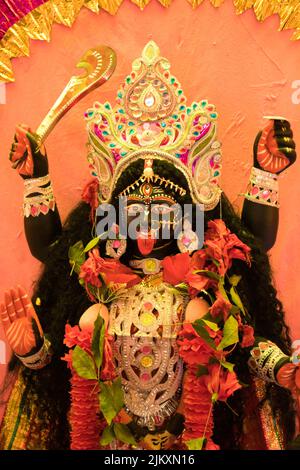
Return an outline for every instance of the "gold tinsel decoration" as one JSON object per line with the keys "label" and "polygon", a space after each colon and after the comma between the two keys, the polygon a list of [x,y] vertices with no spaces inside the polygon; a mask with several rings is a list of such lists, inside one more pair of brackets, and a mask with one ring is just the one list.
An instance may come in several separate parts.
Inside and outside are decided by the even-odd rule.
{"label": "gold tinsel decoration", "polygon": [[[71,27],[76,19],[82,8],[87,8],[96,14],[102,9],[111,14],[115,15],[124,0],[50,0],[28,14],[17,23],[10,27],[0,42],[0,82],[14,82],[14,76],[10,59],[23,56],[29,56],[29,39],[45,40],[49,42],[53,23],[58,23],[66,26]],[[278,14],[280,22],[278,30],[293,29],[295,30],[292,36],[292,40],[296,40],[300,39],[300,0],[233,0],[235,8],[237,14],[241,14],[252,7],[258,21],[262,22],[271,15]],[[136,5],[143,10],[151,0],[131,0]],[[205,0],[187,0],[193,8],[198,7]],[[216,8],[221,6],[225,0],[210,0],[211,4]],[[162,6],[166,7],[170,6],[173,0],[158,0]]]}

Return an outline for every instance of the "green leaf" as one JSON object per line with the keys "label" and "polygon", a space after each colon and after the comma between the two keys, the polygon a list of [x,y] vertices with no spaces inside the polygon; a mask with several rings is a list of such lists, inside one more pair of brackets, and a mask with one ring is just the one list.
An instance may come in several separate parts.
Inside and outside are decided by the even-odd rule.
{"label": "green leaf", "polygon": [[104,339],[105,329],[105,324],[103,319],[99,314],[94,324],[94,329],[92,341],[92,350],[93,354],[98,370],[99,370],[102,364],[103,356]]}
{"label": "green leaf", "polygon": [[72,354],[72,364],[75,370],[80,377],[88,379],[97,379],[97,375],[95,370],[95,366],[92,357],[85,351],[80,347],[76,346]]}
{"label": "green leaf", "polygon": [[119,377],[115,379],[112,384],[113,394],[115,406],[116,407],[118,413],[121,410],[124,405],[124,398],[122,386],[122,382],[121,377]]}
{"label": "green leaf", "polygon": [[100,238],[99,236],[95,238],[94,238],[88,243],[84,249],[84,251],[85,253],[89,251],[93,248],[99,243]]}
{"label": "green leaf", "polygon": [[240,309],[235,305],[232,305],[232,306],[230,310],[230,314],[234,316],[235,316],[240,313]]}
{"label": "green leaf", "polygon": [[205,327],[205,325],[202,319],[197,319],[192,325],[199,336],[208,344],[214,349],[216,349],[216,346],[213,340],[210,336],[208,332]]}
{"label": "green leaf", "polygon": [[234,366],[235,364],[225,361],[221,360],[220,362],[223,367],[227,369],[231,372],[233,372]]}
{"label": "green leaf", "polygon": [[80,241],[75,244],[69,248],[68,253],[69,261],[72,266],[72,272],[73,270],[78,274],[79,274],[81,266],[85,261],[84,247],[82,241]]}
{"label": "green leaf", "polygon": [[130,430],[127,425],[120,423],[114,423],[114,432],[118,440],[122,442],[127,443],[132,445],[136,445],[137,444]]}
{"label": "green leaf", "polygon": [[218,288],[222,296],[226,301],[230,302],[228,297],[224,286],[224,282],[222,278],[219,283]]}
{"label": "green leaf", "polygon": [[216,332],[220,330],[219,329],[218,325],[214,322],[212,322],[202,318],[203,322],[212,330]]}
{"label": "green leaf", "polygon": [[205,437],[201,437],[203,438],[192,439],[186,442],[187,445],[189,450],[202,450],[206,442],[206,438]]}
{"label": "green leaf", "polygon": [[238,323],[236,319],[232,316],[229,316],[224,325],[223,333],[223,337],[221,343],[218,345],[217,350],[221,350],[229,346],[238,342],[239,341],[238,332]]}
{"label": "green leaf", "polygon": [[100,394],[99,398],[100,402],[100,408],[108,424],[110,425],[113,419],[119,412],[124,405],[123,394],[121,383],[121,378],[117,378],[111,385],[104,382],[100,382]]}
{"label": "green leaf", "polygon": [[199,365],[197,369],[196,376],[199,377],[203,375],[207,375],[208,374],[208,370],[207,367],[203,366],[204,365]]}
{"label": "green leaf", "polygon": [[236,287],[240,281],[242,276],[238,275],[231,275],[233,276],[229,277],[229,281],[232,286]]}
{"label": "green leaf", "polygon": [[109,445],[115,438],[116,437],[113,428],[112,424],[111,426],[106,427],[103,432],[100,440],[100,444],[103,446]]}
{"label": "green leaf", "polygon": [[198,270],[194,271],[194,274],[202,274],[209,278],[219,281],[221,278],[221,276],[214,272],[207,270]]}
{"label": "green leaf", "polygon": [[245,316],[245,310],[243,304],[237,291],[233,285],[230,289],[230,295],[233,302],[242,312]]}

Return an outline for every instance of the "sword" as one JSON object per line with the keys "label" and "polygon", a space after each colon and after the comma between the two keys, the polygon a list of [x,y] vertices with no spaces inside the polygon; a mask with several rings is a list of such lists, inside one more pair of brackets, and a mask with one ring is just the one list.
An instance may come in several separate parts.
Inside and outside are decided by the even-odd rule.
{"label": "sword", "polygon": [[116,55],[113,49],[103,44],[87,50],[76,66],[78,68],[85,69],[84,74],[72,76],[69,82],[64,89],[37,129],[36,133],[38,137],[39,147],[43,143],[49,134],[64,115],[78,102],[85,96],[93,90],[99,87],[109,79],[115,70],[116,64]]}

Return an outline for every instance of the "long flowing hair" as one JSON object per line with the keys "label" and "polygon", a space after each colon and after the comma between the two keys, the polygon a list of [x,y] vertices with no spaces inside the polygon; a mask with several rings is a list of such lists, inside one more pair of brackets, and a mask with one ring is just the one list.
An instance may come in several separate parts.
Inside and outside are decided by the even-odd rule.
{"label": "long flowing hair", "polygon": [[[39,416],[48,425],[49,433],[47,449],[68,449],[70,445],[70,432],[68,420],[68,413],[70,406],[70,372],[62,358],[67,351],[63,341],[66,322],[72,326],[77,324],[81,315],[92,304],[79,282],[76,274],[70,275],[71,269],[68,258],[69,247],[81,239],[85,245],[91,238],[92,226],[90,220],[90,206],[82,201],[69,215],[58,238],[49,249],[49,255],[44,265],[40,278],[36,281],[32,301],[35,307],[45,333],[51,340],[53,352],[52,363],[37,372],[24,368],[22,372],[25,383],[29,385],[29,393],[27,400],[29,413],[33,403],[37,406]],[[238,260],[231,269],[231,273],[242,274],[242,279],[238,287],[240,296],[249,313],[257,336],[273,340],[287,355],[291,354],[291,343],[288,327],[285,322],[283,308],[273,284],[271,268],[268,257],[260,244],[242,223],[223,193],[219,205],[213,210],[205,213],[205,224],[210,220],[222,217],[228,228],[251,248],[252,261],[251,268]],[[236,448],[232,427],[241,429],[244,412],[241,404],[240,390],[233,395],[230,401],[230,407],[235,410],[234,414],[227,405],[217,405],[215,412],[215,438],[222,448],[232,449]],[[274,412],[283,411],[282,417],[287,441],[292,438],[294,430],[294,412],[290,392],[273,384],[267,384],[267,395]],[[187,190],[187,194],[179,203],[190,202],[188,183],[184,176],[168,164],[154,161],[154,171],[161,176],[171,180]],[[113,199],[115,203],[118,194],[142,174],[143,161],[137,161],[122,174],[114,190]],[[249,378],[246,352],[239,352],[235,358],[236,368],[239,378],[246,383]],[[13,370],[18,361],[13,358],[9,367]]]}

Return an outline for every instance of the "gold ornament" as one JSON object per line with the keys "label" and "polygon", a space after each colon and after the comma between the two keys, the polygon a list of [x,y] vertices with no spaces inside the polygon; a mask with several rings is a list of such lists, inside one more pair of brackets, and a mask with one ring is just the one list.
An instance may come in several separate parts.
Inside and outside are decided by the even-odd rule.
{"label": "gold ornament", "polygon": [[[49,42],[53,23],[58,23],[66,26],[71,27],[84,6],[96,14],[102,9],[112,15],[116,14],[120,6],[124,0],[49,0],[34,10],[10,27],[0,42],[0,81],[9,82],[14,82],[14,76],[10,59],[29,55],[29,39],[45,40]],[[300,5],[299,0],[287,0],[283,1],[275,0],[233,0],[235,10],[238,15],[243,13],[247,10],[253,8],[257,20],[261,22],[273,14],[278,14],[280,21],[279,30],[291,29],[295,29],[291,39],[296,40],[300,39]],[[142,10],[151,0],[130,0]],[[203,0],[187,0],[191,5],[195,9],[203,3]],[[213,7],[217,8],[221,6],[225,0],[210,0]],[[169,7],[173,0],[158,0],[163,7]],[[10,1],[13,9],[13,0]]]}
{"label": "gold ornament", "polygon": [[109,79],[116,67],[116,56],[114,51],[108,46],[98,46],[87,51],[78,63],[76,67],[85,69],[85,73],[80,76],[72,76],[69,82],[38,128],[36,132],[39,137],[40,144],[44,141],[47,136],[62,117],[81,99],[91,91],[100,86]]}

